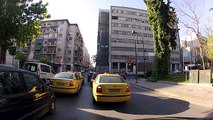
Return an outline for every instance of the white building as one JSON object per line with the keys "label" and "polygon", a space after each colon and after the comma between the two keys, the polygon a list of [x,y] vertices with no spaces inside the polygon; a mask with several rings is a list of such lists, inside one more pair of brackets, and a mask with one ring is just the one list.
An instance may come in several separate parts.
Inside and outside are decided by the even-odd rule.
{"label": "white building", "polygon": [[[148,18],[147,11],[145,10],[127,7],[111,6],[109,14],[109,68],[110,72],[117,72],[125,70],[131,73],[135,73],[135,67],[136,53],[137,51],[138,73],[139,74],[144,74],[147,70],[151,69],[154,61],[154,47],[152,33],[151,29],[148,23]],[[180,45],[179,34],[177,31],[177,47],[176,49],[172,51],[171,58],[171,72],[175,70],[180,68]],[[134,34],[132,33],[134,30]]]}

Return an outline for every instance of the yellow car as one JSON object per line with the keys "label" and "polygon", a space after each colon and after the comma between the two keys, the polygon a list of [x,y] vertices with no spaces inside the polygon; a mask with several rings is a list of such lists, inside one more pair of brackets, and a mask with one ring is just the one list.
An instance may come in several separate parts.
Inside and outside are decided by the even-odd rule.
{"label": "yellow car", "polygon": [[131,98],[130,86],[120,75],[114,74],[99,74],[93,82],[92,84],[93,94],[93,101],[94,103],[99,102],[122,102],[129,101]]}
{"label": "yellow car", "polygon": [[54,78],[51,79],[50,85],[51,89],[55,92],[62,93],[74,93],[78,94],[82,86],[83,79],[77,74],[73,72],[59,72],[61,73],[57,73],[54,77]]}

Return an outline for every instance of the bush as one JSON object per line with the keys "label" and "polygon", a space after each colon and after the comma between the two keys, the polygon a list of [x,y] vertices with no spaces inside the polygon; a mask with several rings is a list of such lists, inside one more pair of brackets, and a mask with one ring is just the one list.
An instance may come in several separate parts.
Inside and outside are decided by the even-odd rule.
{"label": "bush", "polygon": [[149,82],[157,82],[157,79],[152,77],[148,77],[146,81]]}
{"label": "bush", "polygon": [[150,70],[146,72],[144,76],[144,78],[148,78],[152,76],[152,71]]}

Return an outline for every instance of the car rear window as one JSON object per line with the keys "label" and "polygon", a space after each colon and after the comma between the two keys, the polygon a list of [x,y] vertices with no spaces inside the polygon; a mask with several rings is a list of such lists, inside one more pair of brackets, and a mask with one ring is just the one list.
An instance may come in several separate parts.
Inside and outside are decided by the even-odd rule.
{"label": "car rear window", "polygon": [[24,69],[28,70],[32,72],[36,72],[37,70],[37,64],[33,63],[25,63],[24,68]]}
{"label": "car rear window", "polygon": [[124,81],[121,77],[117,76],[101,76],[100,79],[100,83],[125,83],[125,79]]}
{"label": "car rear window", "polygon": [[53,77],[56,78],[60,78],[73,79],[73,74],[59,74],[61,73],[57,74]]}

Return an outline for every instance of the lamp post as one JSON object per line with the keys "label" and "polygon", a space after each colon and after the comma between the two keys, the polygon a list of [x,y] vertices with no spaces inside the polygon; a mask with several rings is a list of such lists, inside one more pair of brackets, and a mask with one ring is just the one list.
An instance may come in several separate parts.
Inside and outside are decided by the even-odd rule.
{"label": "lamp post", "polygon": [[145,42],[144,41],[143,35],[142,34],[143,46],[143,53],[144,65],[144,76],[143,76],[145,79],[146,67],[146,62],[145,53],[146,51],[144,47]]}
{"label": "lamp post", "polygon": [[137,54],[137,45],[138,37],[138,33],[136,31],[132,31],[132,35],[137,35],[137,39],[135,41],[135,61],[136,67],[136,71],[135,75],[136,73],[135,77],[136,81],[134,82],[138,83],[138,77],[137,79],[138,75],[138,67]]}

